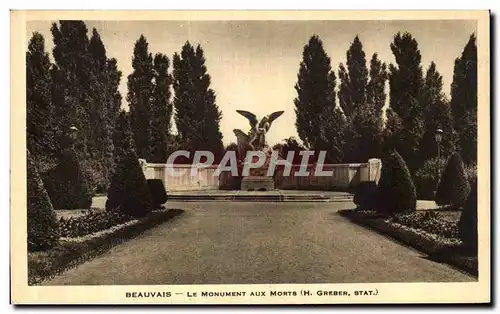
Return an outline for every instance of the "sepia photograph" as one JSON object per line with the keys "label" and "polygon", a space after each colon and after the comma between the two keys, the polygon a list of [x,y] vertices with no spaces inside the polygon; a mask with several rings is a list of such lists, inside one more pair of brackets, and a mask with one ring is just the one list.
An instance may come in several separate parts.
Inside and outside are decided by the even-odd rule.
{"label": "sepia photograph", "polygon": [[490,303],[490,16],[488,11],[204,11],[11,11],[11,302],[15,304],[302,304],[415,303]]}

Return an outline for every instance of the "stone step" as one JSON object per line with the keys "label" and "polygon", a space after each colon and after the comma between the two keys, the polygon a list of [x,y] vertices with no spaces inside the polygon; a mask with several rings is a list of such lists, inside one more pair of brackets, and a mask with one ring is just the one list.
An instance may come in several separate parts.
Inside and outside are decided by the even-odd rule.
{"label": "stone step", "polygon": [[171,201],[234,201],[271,202],[323,202],[346,201],[352,201],[352,195],[346,193],[340,194],[336,194],[303,193],[294,193],[275,191],[248,191],[214,192],[210,193],[193,191],[187,191],[183,192],[178,191],[169,193],[168,199]]}

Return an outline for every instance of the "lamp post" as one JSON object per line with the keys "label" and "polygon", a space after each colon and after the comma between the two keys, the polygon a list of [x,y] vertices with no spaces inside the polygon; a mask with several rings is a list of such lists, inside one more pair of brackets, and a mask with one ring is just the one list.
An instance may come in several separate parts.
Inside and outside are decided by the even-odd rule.
{"label": "lamp post", "polygon": [[437,174],[438,180],[439,182],[440,172],[440,143],[442,139],[443,131],[443,130],[438,128],[435,133],[435,138],[437,145],[437,158],[438,156],[437,165]]}

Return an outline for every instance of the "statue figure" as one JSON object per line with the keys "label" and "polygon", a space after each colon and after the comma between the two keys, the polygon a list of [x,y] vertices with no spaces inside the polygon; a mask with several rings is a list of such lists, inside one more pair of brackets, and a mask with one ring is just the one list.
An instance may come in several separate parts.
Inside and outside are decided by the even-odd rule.
{"label": "statue figure", "polygon": [[237,138],[238,150],[239,158],[244,158],[247,150],[261,151],[267,148],[266,138],[266,134],[269,130],[272,124],[272,122],[282,115],[284,111],[278,111],[263,117],[259,122],[255,114],[247,111],[239,110],[235,110],[240,114],[248,119],[251,127],[249,132],[247,134],[239,129],[234,129],[233,131]]}

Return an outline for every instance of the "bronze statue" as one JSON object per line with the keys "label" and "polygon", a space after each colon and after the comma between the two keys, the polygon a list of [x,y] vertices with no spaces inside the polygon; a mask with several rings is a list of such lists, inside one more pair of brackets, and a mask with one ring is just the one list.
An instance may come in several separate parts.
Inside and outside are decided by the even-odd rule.
{"label": "bronze statue", "polygon": [[283,111],[278,111],[263,117],[259,122],[255,114],[247,111],[239,110],[235,110],[240,114],[248,119],[251,127],[249,132],[247,134],[239,129],[234,129],[233,131],[237,138],[238,148],[238,153],[240,158],[244,158],[247,150],[264,150],[267,146],[266,139],[265,137],[271,126],[273,121],[275,120],[285,112]]}

